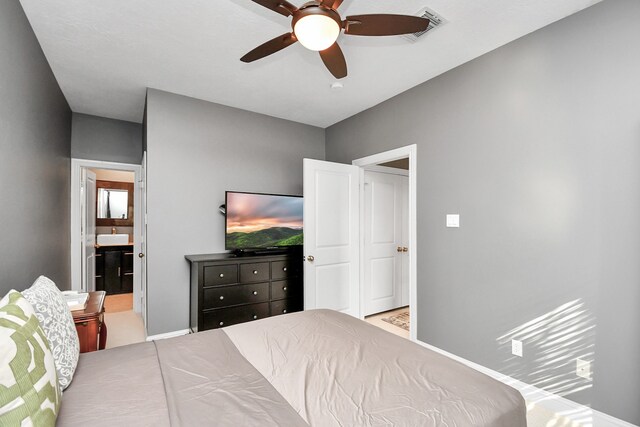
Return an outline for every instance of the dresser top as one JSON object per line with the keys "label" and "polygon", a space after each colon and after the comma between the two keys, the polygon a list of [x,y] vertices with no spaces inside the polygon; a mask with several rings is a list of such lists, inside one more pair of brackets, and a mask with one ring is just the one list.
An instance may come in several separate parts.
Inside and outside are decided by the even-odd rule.
{"label": "dresser top", "polygon": [[192,263],[214,261],[219,261],[232,260],[236,261],[253,260],[269,260],[277,258],[280,259],[295,255],[301,256],[301,252],[289,252],[285,253],[277,253],[239,256],[232,253],[201,254],[190,255],[186,255],[185,259]]}
{"label": "dresser top", "polygon": [[193,263],[194,262],[212,261],[223,260],[234,259],[241,258],[236,255],[231,253],[219,253],[215,254],[204,254],[186,255],[184,258]]}

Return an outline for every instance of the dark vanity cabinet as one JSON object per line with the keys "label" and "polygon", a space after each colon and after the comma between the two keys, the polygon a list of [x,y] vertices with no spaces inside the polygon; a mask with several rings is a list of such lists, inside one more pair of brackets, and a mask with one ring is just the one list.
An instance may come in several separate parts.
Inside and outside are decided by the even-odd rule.
{"label": "dark vanity cabinet", "polygon": [[101,290],[106,291],[107,295],[127,293],[133,292],[133,246],[127,245],[125,246],[101,246],[96,249],[96,260],[95,264],[96,278],[96,290]]}
{"label": "dark vanity cabinet", "polygon": [[244,256],[240,257],[230,254],[197,255],[185,256],[191,265],[190,302],[190,328],[194,332],[218,328],[268,317],[303,310],[303,272],[302,255],[299,251],[278,255]]}

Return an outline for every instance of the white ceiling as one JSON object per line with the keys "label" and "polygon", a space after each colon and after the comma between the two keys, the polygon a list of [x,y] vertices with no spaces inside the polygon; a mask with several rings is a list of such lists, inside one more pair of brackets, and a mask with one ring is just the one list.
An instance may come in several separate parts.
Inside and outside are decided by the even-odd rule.
{"label": "white ceiling", "polygon": [[[239,58],[258,45],[278,35],[290,31],[290,19],[270,11],[249,0],[20,0],[63,91],[73,111],[136,122],[142,121],[146,88],[150,87],[308,124],[327,127],[513,40],[598,2],[600,0],[345,0],[340,9],[342,16],[369,13],[415,14],[424,7],[434,10],[448,22],[437,30],[413,43],[401,37],[359,37],[342,35],[339,40],[347,60],[350,75],[341,81],[345,85],[341,91],[330,90],[330,86],[335,80],[325,68],[316,52],[309,51],[297,44],[267,58],[251,64],[240,63]],[[290,0],[299,6],[304,0]]]}

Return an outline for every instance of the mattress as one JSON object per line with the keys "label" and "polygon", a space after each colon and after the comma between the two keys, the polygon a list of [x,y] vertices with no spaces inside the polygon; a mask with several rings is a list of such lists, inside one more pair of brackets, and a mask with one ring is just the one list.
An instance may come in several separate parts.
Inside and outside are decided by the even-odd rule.
{"label": "mattress", "polygon": [[64,393],[58,426],[154,425],[191,426],[203,425],[240,426],[504,426],[514,427],[526,426],[525,402],[519,392],[458,362],[347,315],[328,310],[311,310],[160,341],[129,346],[82,355],[72,384]]}

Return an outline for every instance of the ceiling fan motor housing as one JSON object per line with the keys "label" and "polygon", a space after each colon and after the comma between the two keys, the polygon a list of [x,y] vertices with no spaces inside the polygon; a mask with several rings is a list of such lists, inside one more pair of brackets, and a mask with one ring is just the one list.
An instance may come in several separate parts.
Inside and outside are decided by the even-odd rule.
{"label": "ceiling fan motor housing", "polygon": [[293,15],[292,24],[292,28],[294,29],[297,22],[306,16],[319,15],[331,18],[337,23],[340,28],[342,28],[342,21],[340,15],[334,10],[330,8],[326,7],[315,1],[311,1],[301,6]]}

